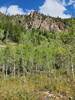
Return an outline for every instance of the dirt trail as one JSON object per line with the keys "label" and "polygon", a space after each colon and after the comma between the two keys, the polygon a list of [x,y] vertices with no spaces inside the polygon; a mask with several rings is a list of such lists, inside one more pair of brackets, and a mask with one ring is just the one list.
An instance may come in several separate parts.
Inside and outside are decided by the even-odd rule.
{"label": "dirt trail", "polygon": [[43,95],[40,96],[40,100],[71,100],[71,97],[66,96],[68,95],[57,94],[51,93],[48,91],[42,91],[39,93]]}

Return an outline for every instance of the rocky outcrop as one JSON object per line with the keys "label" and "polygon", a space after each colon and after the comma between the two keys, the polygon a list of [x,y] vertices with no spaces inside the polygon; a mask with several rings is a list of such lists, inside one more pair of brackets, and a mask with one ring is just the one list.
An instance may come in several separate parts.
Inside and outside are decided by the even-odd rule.
{"label": "rocky outcrop", "polygon": [[[34,28],[35,29],[39,29],[44,31],[48,31],[53,32],[51,31],[56,32],[61,32],[67,30],[65,28],[65,24],[63,20],[64,19],[49,17],[51,16],[46,16],[42,14],[35,12],[33,12],[28,15],[22,15],[10,16],[9,18],[13,25],[14,24],[19,25],[26,29],[30,29]],[[1,13],[0,15],[2,15]]]}
{"label": "rocky outcrop", "polygon": [[42,15],[38,13],[34,12],[35,13],[32,13],[29,15],[31,20],[30,21],[31,28],[36,28],[37,29],[38,28],[42,30],[52,31],[56,32],[55,31],[59,32],[64,31],[64,27],[65,27],[64,23],[62,22],[58,19],[47,16]]}

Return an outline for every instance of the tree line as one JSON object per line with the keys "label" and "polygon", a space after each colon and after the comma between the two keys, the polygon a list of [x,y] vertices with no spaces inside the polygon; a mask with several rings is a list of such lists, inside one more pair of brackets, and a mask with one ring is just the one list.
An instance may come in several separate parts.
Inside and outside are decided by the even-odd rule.
{"label": "tree line", "polygon": [[[42,31],[38,29],[34,29],[28,30],[25,29],[19,25],[11,24],[13,23],[9,20],[5,21],[3,20],[4,22],[0,22],[0,44],[5,45],[5,47],[0,47],[0,71],[3,75],[7,77],[9,75],[13,75],[15,77],[16,75],[20,76],[21,75],[26,75],[27,72],[40,71],[47,71],[51,73],[54,70],[58,70],[62,69],[62,72],[70,75],[72,72],[72,76],[74,77],[75,67],[75,33],[74,26],[71,26],[71,31],[67,32],[52,32]],[[15,43],[14,45],[10,45],[13,43]],[[9,17],[7,18],[9,19]]]}

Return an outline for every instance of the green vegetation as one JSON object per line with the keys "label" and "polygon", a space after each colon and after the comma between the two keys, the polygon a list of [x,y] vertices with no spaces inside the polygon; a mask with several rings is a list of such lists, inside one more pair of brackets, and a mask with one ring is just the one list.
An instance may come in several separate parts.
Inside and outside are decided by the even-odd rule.
{"label": "green vegetation", "polygon": [[[65,23],[66,29],[68,29],[68,31],[64,32],[65,31],[59,32],[53,32],[43,31],[39,29],[35,29],[35,28],[27,30],[16,22],[16,23],[11,20],[13,16],[12,17],[6,16],[2,15],[4,16],[0,16],[0,100],[44,100],[44,94],[41,92],[45,91],[49,91],[54,94],[58,94],[65,95],[66,97],[66,99],[62,99],[65,100],[75,100],[75,55],[75,19],[68,19],[62,21]],[[58,100],[56,99],[51,99],[54,100]],[[61,100],[62,100],[60,98],[58,99]]]}

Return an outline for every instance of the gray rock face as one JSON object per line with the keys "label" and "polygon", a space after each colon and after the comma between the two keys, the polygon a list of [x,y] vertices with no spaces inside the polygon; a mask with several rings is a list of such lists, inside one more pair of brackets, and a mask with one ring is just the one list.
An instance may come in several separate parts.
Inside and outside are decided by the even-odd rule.
{"label": "gray rock face", "polygon": [[33,12],[28,15],[20,15],[12,16],[10,17],[12,21],[13,24],[16,24],[17,23],[26,29],[30,29],[34,28],[35,29],[39,29],[44,31],[48,31],[53,32],[51,31],[56,32],[60,32],[65,31],[65,25],[63,20],[59,18],[55,18],[47,16],[44,15],[36,12]]}
{"label": "gray rock face", "polygon": [[[27,24],[28,28],[33,28],[38,29],[38,28],[42,30],[50,31],[59,32],[64,31],[64,26],[65,26],[63,22],[62,22],[58,19],[50,17],[44,16],[38,13],[34,12],[35,13],[31,13],[31,14],[27,16],[30,17],[30,21],[29,19],[27,23],[24,24]],[[25,20],[26,20],[26,19],[25,18]],[[29,23],[28,24],[28,22],[29,22]]]}

